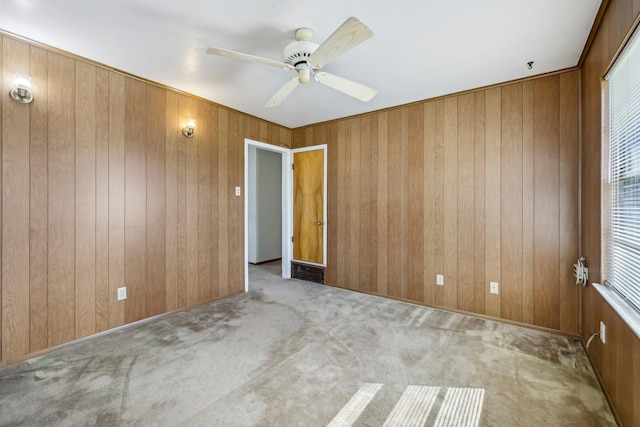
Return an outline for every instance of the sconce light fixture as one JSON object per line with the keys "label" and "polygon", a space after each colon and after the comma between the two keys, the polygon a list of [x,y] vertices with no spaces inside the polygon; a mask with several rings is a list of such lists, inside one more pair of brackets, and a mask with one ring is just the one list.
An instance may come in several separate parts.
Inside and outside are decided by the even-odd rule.
{"label": "sconce light fixture", "polygon": [[16,101],[20,103],[28,104],[33,100],[33,96],[31,90],[31,78],[29,75],[22,73],[16,73],[13,83],[13,88],[10,92],[10,96]]}
{"label": "sconce light fixture", "polygon": [[192,120],[190,120],[182,130],[183,135],[189,138],[193,137],[195,129],[195,122],[192,118]]}

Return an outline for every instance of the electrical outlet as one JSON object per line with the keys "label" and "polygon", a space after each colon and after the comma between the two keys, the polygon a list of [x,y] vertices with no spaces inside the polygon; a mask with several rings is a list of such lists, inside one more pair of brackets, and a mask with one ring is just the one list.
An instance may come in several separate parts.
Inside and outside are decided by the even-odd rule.
{"label": "electrical outlet", "polygon": [[126,299],[126,287],[119,287],[121,288],[117,288],[117,301]]}
{"label": "electrical outlet", "polygon": [[495,294],[499,294],[499,286],[498,282],[490,282],[490,293]]}
{"label": "electrical outlet", "polygon": [[241,188],[237,186],[236,188],[235,186],[235,196],[240,196],[241,194]]}
{"label": "electrical outlet", "polygon": [[600,328],[599,337],[603,344],[606,343],[606,328],[605,324],[601,321],[600,322]]}
{"label": "electrical outlet", "polygon": [[436,285],[443,286],[444,284],[444,276],[439,274],[436,277]]}

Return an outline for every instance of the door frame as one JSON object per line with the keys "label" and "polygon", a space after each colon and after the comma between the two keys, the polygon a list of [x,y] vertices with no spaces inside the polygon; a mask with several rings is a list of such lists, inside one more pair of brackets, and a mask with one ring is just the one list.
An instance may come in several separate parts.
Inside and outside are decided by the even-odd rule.
{"label": "door frame", "polygon": [[280,153],[282,158],[282,277],[285,279],[291,278],[291,271],[289,267],[292,257],[292,245],[290,241],[292,226],[292,189],[292,176],[290,167],[292,160],[292,150],[290,149],[252,140],[245,137],[244,150],[244,270],[245,293],[247,292],[249,284],[248,273],[249,256],[248,251],[249,228],[248,221],[248,191],[249,181],[248,177],[249,169],[249,147],[251,146],[268,151]]}
{"label": "door frame", "polygon": [[[292,244],[290,241],[292,238],[288,239],[290,244],[291,256],[291,260],[297,261],[305,264],[326,267],[327,257],[327,177],[327,144],[319,144],[321,145],[310,146],[301,148],[291,149],[291,161],[293,162],[294,153],[308,151],[323,150],[323,219],[323,263],[315,263],[306,261],[296,260],[293,259],[293,249]],[[293,236],[293,172],[294,172],[292,167],[290,170],[290,190],[291,206],[290,206],[291,226],[289,236]]]}

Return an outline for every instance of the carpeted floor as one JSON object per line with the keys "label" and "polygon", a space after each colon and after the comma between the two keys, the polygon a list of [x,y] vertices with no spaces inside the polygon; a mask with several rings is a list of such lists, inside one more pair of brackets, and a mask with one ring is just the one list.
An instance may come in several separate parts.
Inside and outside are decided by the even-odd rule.
{"label": "carpeted floor", "polygon": [[278,277],[278,263],[250,267],[251,292],[170,315],[67,346],[46,355],[0,370],[0,425],[40,426],[61,425],[309,426],[455,425],[508,426],[612,426],[616,424],[579,341],[574,339],[295,280],[285,281]]}

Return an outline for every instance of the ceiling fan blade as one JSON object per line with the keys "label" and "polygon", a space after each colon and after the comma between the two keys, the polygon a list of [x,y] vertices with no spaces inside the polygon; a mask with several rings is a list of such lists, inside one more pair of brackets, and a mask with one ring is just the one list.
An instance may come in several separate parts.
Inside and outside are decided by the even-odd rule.
{"label": "ceiling fan blade", "polygon": [[277,67],[287,70],[291,70],[295,69],[291,65],[286,63],[264,58],[242,53],[237,52],[225,49],[211,47],[206,50],[207,55],[208,54],[227,57],[255,63],[260,63]]}
{"label": "ceiling fan blade", "polygon": [[356,18],[350,17],[326,40],[321,44],[309,58],[309,63],[316,69],[322,67],[340,55],[353,48],[370,38],[373,34],[371,30]]}
{"label": "ceiling fan blade", "polygon": [[377,94],[376,90],[364,85],[324,72],[317,72],[315,75],[315,79],[320,83],[358,99],[364,102],[368,102],[370,100]]}
{"label": "ceiling fan blade", "polygon": [[298,75],[288,81],[267,103],[264,107],[270,108],[279,106],[291,93],[299,84],[299,80]]}

